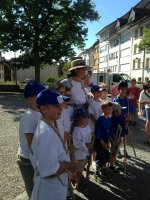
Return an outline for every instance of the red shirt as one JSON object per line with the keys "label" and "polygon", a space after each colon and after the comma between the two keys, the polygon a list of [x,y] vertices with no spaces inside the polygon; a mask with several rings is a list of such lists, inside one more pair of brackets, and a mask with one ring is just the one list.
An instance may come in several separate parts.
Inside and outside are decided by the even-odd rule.
{"label": "red shirt", "polygon": [[137,87],[132,87],[128,88],[129,97],[131,98],[133,104],[136,105],[137,105],[137,101],[139,97],[140,91],[141,90]]}

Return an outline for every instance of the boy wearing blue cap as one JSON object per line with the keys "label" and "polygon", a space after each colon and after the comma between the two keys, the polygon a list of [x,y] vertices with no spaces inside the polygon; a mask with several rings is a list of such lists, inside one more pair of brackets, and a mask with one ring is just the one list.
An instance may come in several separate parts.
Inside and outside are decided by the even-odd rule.
{"label": "boy wearing blue cap", "polygon": [[25,112],[21,118],[19,126],[19,143],[18,158],[17,162],[19,166],[25,185],[26,191],[29,197],[30,197],[32,192],[33,186],[33,181],[34,171],[29,158],[31,144],[34,133],[35,130],[39,120],[40,120],[41,116],[41,115],[38,108],[37,109],[36,98],[37,94],[45,88],[43,85],[43,84],[33,81],[31,81],[25,86],[24,91],[24,97],[27,99],[28,107],[27,111]]}
{"label": "boy wearing blue cap", "polygon": [[[113,102],[117,102],[122,106],[120,107],[124,107],[127,109],[123,109],[121,113],[122,116],[127,117],[125,118],[129,121],[131,121],[131,116],[134,110],[134,108],[131,100],[127,98],[127,93],[128,85],[126,81],[122,81],[124,82],[119,83],[118,88],[119,93],[113,100]],[[125,152],[124,153],[126,157],[126,158],[130,158],[130,157],[127,152],[127,151]],[[126,139],[124,136],[124,141],[125,143],[125,139]]]}
{"label": "boy wearing blue cap", "polygon": [[84,192],[87,188],[86,184],[84,182],[84,178],[82,173],[87,162],[87,155],[88,157],[90,153],[89,152],[93,149],[93,145],[91,142],[91,130],[88,124],[89,113],[84,109],[78,109],[76,112],[76,117],[75,115],[76,121],[76,126],[74,127],[73,134],[73,144],[75,148],[75,160],[78,161],[79,161],[79,168],[75,174],[77,186],[76,187],[80,192]]}
{"label": "boy wearing blue cap", "polygon": [[110,136],[112,129],[112,124],[110,116],[112,114],[112,110],[113,104],[110,102],[104,102],[101,106],[102,112],[103,110],[103,115],[100,116],[96,123],[95,128],[95,136],[94,147],[96,152],[97,168],[96,176],[97,176],[101,175],[98,173],[102,172],[101,173],[105,179],[109,180],[111,179],[110,175],[109,175],[106,167],[107,164],[110,160],[110,151],[111,147],[110,144],[111,139]]}
{"label": "boy wearing blue cap", "polygon": [[31,200],[46,200],[50,199],[54,200],[66,200],[68,185],[68,171],[74,172],[78,167],[78,162],[70,162],[69,155],[65,145],[64,141],[55,125],[56,120],[60,118],[62,109],[61,108],[61,104],[68,98],[63,96],[56,92],[50,89],[46,89],[38,94],[37,99],[37,103],[43,118],[39,122],[35,132],[31,147],[31,152],[30,157],[33,167],[35,171],[34,182],[34,186],[31,198]]}

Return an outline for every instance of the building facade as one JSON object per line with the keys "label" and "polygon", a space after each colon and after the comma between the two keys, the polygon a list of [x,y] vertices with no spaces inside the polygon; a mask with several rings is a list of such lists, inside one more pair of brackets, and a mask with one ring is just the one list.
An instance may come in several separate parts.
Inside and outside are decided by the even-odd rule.
{"label": "building facade", "polygon": [[136,78],[137,81],[147,81],[150,77],[150,52],[143,51],[141,52],[139,51],[138,46],[142,38],[144,30],[150,28],[150,0],[142,0],[126,14],[105,27],[96,34],[99,38],[99,65],[98,72],[108,72],[108,71],[121,73],[122,72],[128,74],[132,78]]}

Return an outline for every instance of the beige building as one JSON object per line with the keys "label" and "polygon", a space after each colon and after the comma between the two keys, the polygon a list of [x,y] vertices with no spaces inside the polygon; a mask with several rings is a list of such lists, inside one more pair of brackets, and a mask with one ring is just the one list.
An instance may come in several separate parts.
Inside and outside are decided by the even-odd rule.
{"label": "beige building", "polygon": [[92,68],[94,72],[96,69],[96,72],[99,68],[99,40],[98,40],[93,44],[94,54],[94,64]]}
{"label": "beige building", "polygon": [[[40,79],[43,83],[47,78],[52,77],[58,77],[58,66],[56,65],[48,65],[43,69],[41,69],[40,75]],[[17,79],[18,81],[22,81],[26,79],[30,79],[34,80],[35,78],[35,68],[33,67],[32,67],[25,69],[21,69],[17,70]]]}

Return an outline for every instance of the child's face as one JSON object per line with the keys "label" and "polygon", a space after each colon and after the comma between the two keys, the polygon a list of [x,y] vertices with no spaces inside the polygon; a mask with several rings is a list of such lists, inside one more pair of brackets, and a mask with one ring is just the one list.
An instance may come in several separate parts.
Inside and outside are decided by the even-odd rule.
{"label": "child's face", "polygon": [[135,86],[137,84],[135,83],[137,82],[133,81],[131,82],[132,86]]}
{"label": "child's face", "polygon": [[78,77],[80,77],[82,79],[85,74],[86,70],[86,68],[78,68],[80,69],[76,69],[75,71]]}
{"label": "child's face", "polygon": [[103,90],[102,92],[101,90],[101,96],[104,100],[107,96],[107,90]]}
{"label": "child's face", "polygon": [[106,115],[107,116],[112,115],[113,107],[112,106],[108,106],[102,109],[102,110],[105,116]]}
{"label": "child's face", "polygon": [[88,123],[89,118],[87,117],[81,117],[78,119],[79,125],[84,126],[86,126]]}
{"label": "child's face", "polygon": [[127,88],[125,87],[120,88],[120,91],[119,91],[121,95],[126,96],[127,92]]}
{"label": "child's face", "polygon": [[58,90],[58,92],[62,95],[66,94],[65,93],[65,87],[60,87]]}
{"label": "child's face", "polygon": [[50,120],[56,120],[60,118],[61,116],[61,112],[62,110],[61,105],[57,104],[58,105],[53,105],[49,104],[45,106],[41,106],[40,108],[40,112],[41,110],[42,115]]}
{"label": "child's face", "polygon": [[122,111],[120,110],[122,109],[119,109],[114,111],[114,115],[117,117],[120,116]]}
{"label": "child's face", "polygon": [[33,97],[29,97],[27,100],[29,107],[33,108],[37,108],[38,110],[38,107],[36,101],[36,96],[31,96]]}
{"label": "child's face", "polygon": [[101,92],[98,91],[93,93],[94,98],[100,98],[101,96]]}

